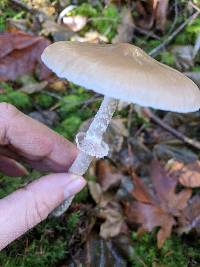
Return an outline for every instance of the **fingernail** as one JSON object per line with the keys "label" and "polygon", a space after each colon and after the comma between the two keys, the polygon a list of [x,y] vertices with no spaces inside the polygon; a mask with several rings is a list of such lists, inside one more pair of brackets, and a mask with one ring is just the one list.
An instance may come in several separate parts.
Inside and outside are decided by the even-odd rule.
{"label": "fingernail", "polygon": [[66,199],[73,195],[77,193],[85,186],[86,182],[84,178],[82,177],[77,176],[73,175],[73,180],[71,180],[71,181],[64,190],[64,195],[65,199]]}

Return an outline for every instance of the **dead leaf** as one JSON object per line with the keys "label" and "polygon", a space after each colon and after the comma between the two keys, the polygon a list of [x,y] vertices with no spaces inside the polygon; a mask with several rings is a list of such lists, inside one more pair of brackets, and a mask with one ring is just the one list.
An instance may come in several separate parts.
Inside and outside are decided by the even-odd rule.
{"label": "dead leaf", "polygon": [[19,31],[15,32],[8,32],[0,33],[0,80],[2,81],[11,80],[15,80],[18,76],[29,73],[34,72],[37,66],[38,70],[38,76],[40,80],[45,79],[49,77],[51,73],[44,65],[41,61],[40,57],[45,47],[47,47],[50,43],[48,40],[42,37],[29,35],[29,34]]}
{"label": "dead leaf", "polygon": [[184,74],[194,81],[200,88],[200,72],[196,71],[198,72],[185,72]]}
{"label": "dead leaf", "polygon": [[122,211],[120,205],[116,202],[112,202],[104,208],[102,209],[101,210],[99,216],[104,219],[105,219],[105,222],[101,225],[100,232],[100,236],[106,239],[109,238],[116,236],[121,233],[126,232],[127,232],[127,227],[124,221],[123,214],[122,216]]}
{"label": "dead leaf", "polygon": [[176,45],[172,50],[172,52],[175,58],[175,62],[178,69],[181,70],[185,70],[185,71],[193,67],[194,65],[193,50],[193,46],[191,45],[184,45],[186,46],[180,45]]}
{"label": "dead leaf", "polygon": [[28,3],[33,9],[38,10],[43,13],[49,17],[50,17],[55,14],[56,11],[55,8],[51,2],[52,1],[46,0],[32,0],[28,1]]}
{"label": "dead leaf", "polygon": [[103,191],[100,185],[97,183],[93,181],[89,181],[88,184],[89,190],[92,197],[97,204],[101,207],[105,207],[114,197],[114,195],[110,193],[107,192],[103,193]]}
{"label": "dead leaf", "polygon": [[105,220],[101,225],[100,230],[100,236],[107,239],[108,238],[115,236],[121,233],[127,232],[127,226],[125,222],[124,221],[123,213],[121,207],[119,203],[115,201],[115,194],[113,193],[107,192],[103,192],[101,186],[97,183],[89,180],[88,185],[90,193],[95,201],[98,205],[99,207],[98,211],[97,216],[102,219]]}
{"label": "dead leaf", "polygon": [[60,92],[62,91],[66,91],[66,90],[68,87],[68,81],[63,79],[55,79],[57,80],[52,80],[54,81],[50,82],[48,87],[52,90]]}
{"label": "dead leaf", "polygon": [[122,173],[121,173],[114,168],[109,161],[104,160],[100,160],[97,162],[96,171],[97,181],[101,186],[101,187],[104,192],[113,187],[114,186],[119,185],[119,184],[122,179]]}
{"label": "dead leaf", "polygon": [[199,195],[195,195],[190,201],[188,206],[183,210],[181,216],[179,217],[178,224],[179,222],[178,232],[179,234],[191,232],[190,231],[193,229],[197,230],[197,232],[200,232],[200,197]]}
{"label": "dead leaf", "polygon": [[47,19],[47,21],[46,19],[42,25],[42,29],[41,34],[45,36],[47,36],[51,35],[54,41],[64,41],[69,40],[72,36],[73,34],[74,33],[62,25],[60,25],[54,21],[50,20],[52,19]]}
{"label": "dead leaf", "polygon": [[131,12],[132,11],[128,8],[124,8],[122,11],[121,15],[122,19],[121,22],[118,27],[117,32],[118,32],[117,34],[112,41],[112,43],[116,43],[131,42],[133,38],[134,28],[135,27],[133,19]]}
{"label": "dead leaf", "polygon": [[165,29],[165,27],[167,19],[167,14],[169,2],[169,0],[160,0],[160,2],[159,0],[157,4],[156,15],[155,19],[156,21],[156,28],[159,30],[164,31]]}
{"label": "dead leaf", "polygon": [[134,188],[132,192],[132,194],[137,201],[150,204],[154,204],[154,200],[151,195],[147,188],[146,187],[144,183],[141,179],[136,176],[135,175],[133,180],[134,182]]}
{"label": "dead leaf", "polygon": [[94,43],[98,43],[102,42],[104,43],[108,43],[108,38],[106,36],[102,35],[96,31],[92,31],[85,33],[84,37],[80,37],[79,35],[76,35],[71,38],[71,41],[85,42]]}
{"label": "dead leaf", "polygon": [[140,1],[136,1],[136,9],[139,15],[138,25],[143,28],[149,30],[153,27],[154,23],[156,27],[156,28],[162,31],[164,31],[166,24],[167,18],[167,14],[169,2],[168,0],[164,0],[160,1],[161,0]]}
{"label": "dead leaf", "polygon": [[30,83],[25,85],[19,89],[19,90],[28,94],[32,94],[36,92],[42,91],[48,84],[48,82],[46,81],[41,81],[43,82],[35,83]]}
{"label": "dead leaf", "polygon": [[164,168],[162,168],[158,162],[154,161],[151,167],[151,178],[153,185],[152,191],[146,186],[142,180],[134,176],[133,181],[135,187],[133,191],[133,197],[138,201],[135,201],[131,204],[127,204],[126,213],[128,219],[131,222],[140,224],[139,232],[148,231],[152,231],[156,227],[161,227],[157,234],[157,244],[159,248],[161,248],[165,240],[170,236],[173,226],[176,225],[176,218],[180,215],[182,210],[186,208],[189,199],[191,195],[191,190],[187,189],[182,191],[178,193],[175,192],[177,183],[173,178],[168,175]]}
{"label": "dead leaf", "polygon": [[185,147],[178,146],[172,145],[162,144],[162,143],[154,146],[153,153],[155,158],[163,160],[165,160],[165,161],[170,159],[173,158],[182,162],[186,163],[190,163],[195,161],[198,160],[198,156],[191,150]]}
{"label": "dead leaf", "polygon": [[170,163],[170,168],[169,170],[171,175],[177,178],[180,184],[181,184],[186,187],[194,188],[196,187],[200,187],[200,163],[199,161],[193,162],[195,163],[186,164],[176,161],[174,161],[171,165]]}

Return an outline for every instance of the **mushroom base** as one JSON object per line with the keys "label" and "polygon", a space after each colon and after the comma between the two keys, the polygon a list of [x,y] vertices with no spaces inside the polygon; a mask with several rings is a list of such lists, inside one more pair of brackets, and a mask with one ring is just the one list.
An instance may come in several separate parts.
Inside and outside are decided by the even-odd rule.
{"label": "mushroom base", "polygon": [[[117,107],[118,101],[112,98],[105,97],[87,132],[83,134],[84,133],[78,133],[76,139],[78,147],[80,151],[77,157],[72,165],[69,170],[69,172],[78,175],[83,175],[87,170],[94,157],[99,158],[106,156],[108,153],[108,145],[103,142],[103,136],[108,126]],[[70,199],[66,199],[63,203],[52,212],[52,215],[57,217],[63,214],[68,208],[70,206],[74,196],[73,195]],[[80,141],[80,135],[83,138]]]}

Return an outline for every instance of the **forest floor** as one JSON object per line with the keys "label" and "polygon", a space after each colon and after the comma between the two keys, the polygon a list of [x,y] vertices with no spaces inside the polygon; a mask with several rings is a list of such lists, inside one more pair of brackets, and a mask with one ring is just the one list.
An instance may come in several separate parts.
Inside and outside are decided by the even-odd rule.
{"label": "forest floor", "polygon": [[[110,152],[107,158],[93,162],[86,175],[89,184],[76,197],[68,211],[59,218],[49,217],[43,222],[0,252],[0,267],[65,267],[69,266],[108,267],[116,266],[157,267],[187,267],[200,266],[199,241],[200,229],[200,116],[199,112],[184,114],[148,109],[131,104],[121,103],[104,138],[110,144]],[[63,40],[74,40],[83,42],[106,43],[128,42],[140,47],[157,60],[181,71],[200,85],[200,4],[198,0],[150,1],[90,0],[86,1],[50,0],[0,0],[0,102],[9,102],[28,115],[42,122],[73,142],[80,127],[86,127],[98,108],[103,97],[67,81],[60,80],[42,65],[40,58],[43,49],[52,42]],[[0,173],[0,198],[44,174],[25,165],[30,174],[14,178]],[[9,41],[15,40],[12,51],[5,52]],[[23,49],[15,47],[15,43],[20,44]],[[173,227],[167,227],[173,219]]]}

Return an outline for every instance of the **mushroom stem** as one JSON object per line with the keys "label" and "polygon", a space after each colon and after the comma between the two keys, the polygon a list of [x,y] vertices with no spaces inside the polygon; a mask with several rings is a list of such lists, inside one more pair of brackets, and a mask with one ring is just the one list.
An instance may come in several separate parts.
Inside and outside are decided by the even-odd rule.
{"label": "mushroom stem", "polygon": [[[108,126],[117,107],[118,100],[111,98],[105,96],[103,101],[90,126],[86,133],[78,133],[76,137],[77,145],[80,151],[77,157],[70,168],[68,172],[78,175],[83,175],[87,170],[94,157],[100,158],[106,156],[108,153],[108,145],[103,142],[103,136]],[[52,212],[52,215],[57,217],[63,214],[68,208],[70,206],[74,196],[69,199],[67,199],[59,206]],[[80,137],[82,136],[82,140],[79,140]]]}

